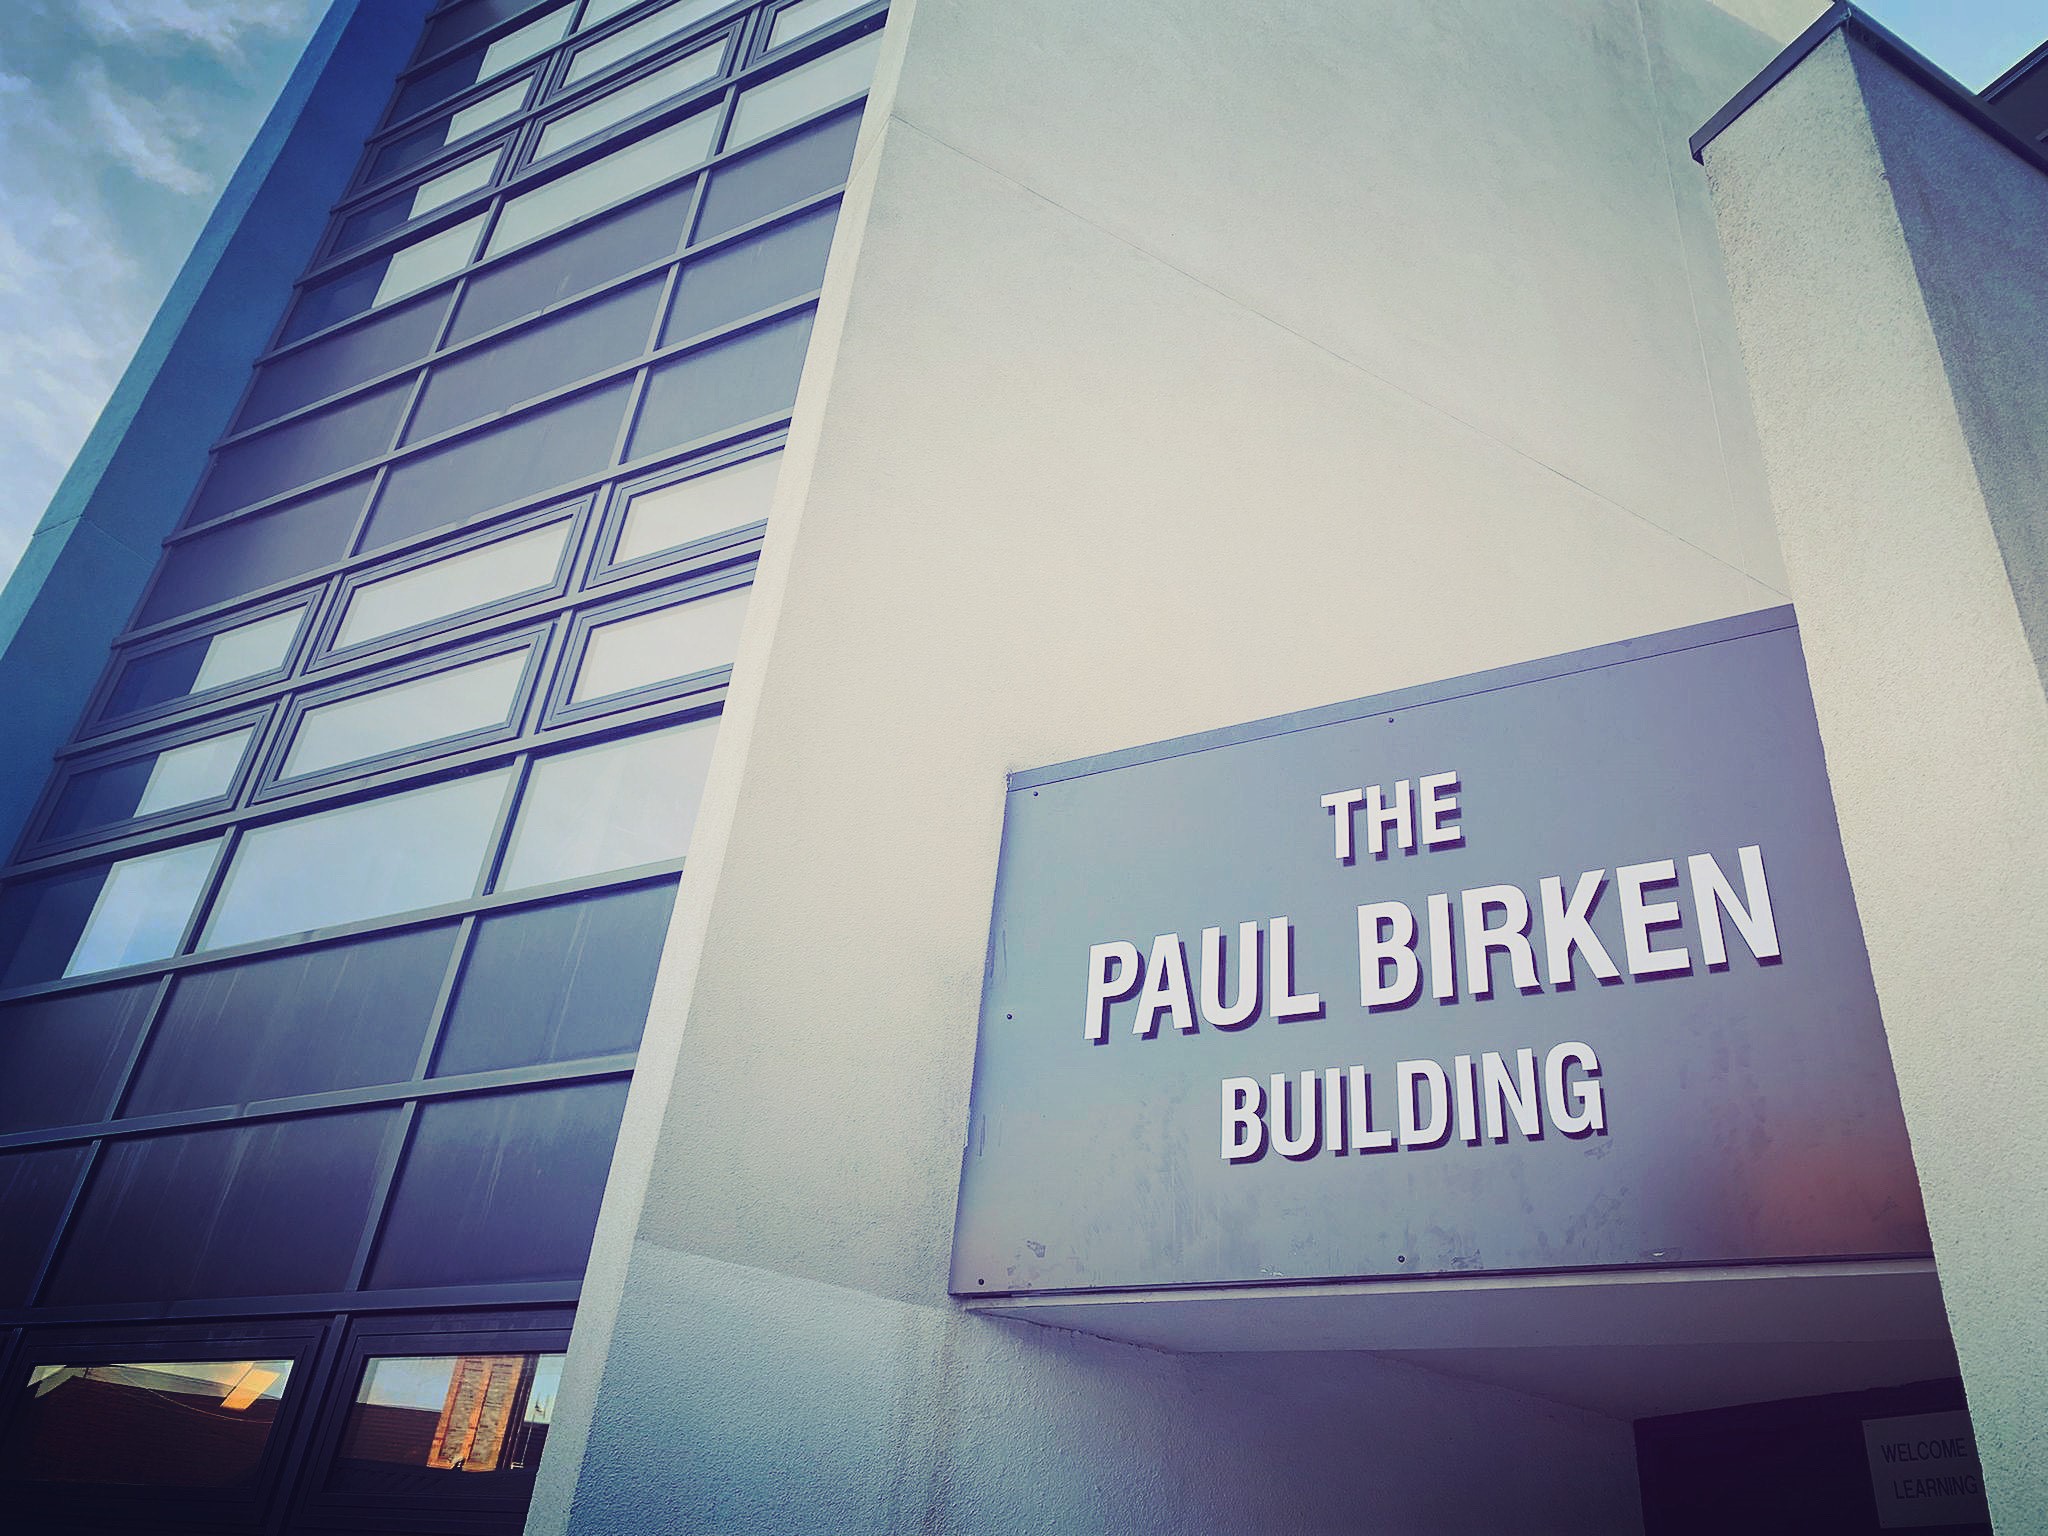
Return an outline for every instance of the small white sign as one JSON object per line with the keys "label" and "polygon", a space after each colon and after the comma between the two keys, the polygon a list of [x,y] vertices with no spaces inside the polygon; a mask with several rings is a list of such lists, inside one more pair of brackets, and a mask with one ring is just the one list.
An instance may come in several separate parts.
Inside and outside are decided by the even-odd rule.
{"label": "small white sign", "polygon": [[1989,1522],[1989,1512],[1969,1414],[1958,1411],[1864,1421],[1863,1428],[1880,1528],[1887,1529],[1934,1527]]}

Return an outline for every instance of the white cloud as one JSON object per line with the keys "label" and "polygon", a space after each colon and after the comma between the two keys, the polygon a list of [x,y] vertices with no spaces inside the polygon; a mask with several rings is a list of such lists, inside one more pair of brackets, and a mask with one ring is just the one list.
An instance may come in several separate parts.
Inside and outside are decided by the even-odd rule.
{"label": "white cloud", "polygon": [[300,31],[320,0],[79,0],[76,14],[99,41],[146,45],[196,45],[225,57],[239,57],[245,40],[260,36],[283,37]]}
{"label": "white cloud", "polygon": [[115,85],[102,64],[92,60],[74,72],[75,88],[86,119],[87,142],[135,174],[181,195],[198,195],[210,190],[211,182],[187,159],[187,146],[200,133],[200,124],[179,106],[177,96],[155,103]]}

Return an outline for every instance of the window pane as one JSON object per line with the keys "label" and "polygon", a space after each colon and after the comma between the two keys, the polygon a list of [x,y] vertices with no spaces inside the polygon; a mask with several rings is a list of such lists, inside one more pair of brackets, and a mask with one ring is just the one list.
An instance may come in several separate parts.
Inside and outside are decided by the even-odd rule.
{"label": "window pane", "polygon": [[41,832],[44,839],[66,837],[110,826],[140,816],[156,814],[219,798],[229,791],[254,729],[247,728],[73,774],[67,781]]}
{"label": "window pane", "polygon": [[489,240],[488,254],[494,255],[562,228],[594,212],[664,182],[709,156],[716,127],[716,110],[699,113],[507,202]]}
{"label": "window pane", "polygon": [[614,560],[630,561],[767,518],[782,457],[779,450],[684,481],[635,494],[628,503]]}
{"label": "window pane", "polygon": [[420,1108],[413,1139],[390,1203],[370,1280],[372,1288],[573,1279],[583,1272],[627,1090],[625,1080],[424,1102]]}
{"label": "window pane", "polygon": [[20,1001],[0,1008],[0,1133],[96,1121],[110,1115],[130,1053],[149,1010],[156,983],[144,981]]}
{"label": "window pane", "polygon": [[300,720],[280,777],[284,779],[502,725],[511,711],[532,650],[525,648],[307,710]]}
{"label": "window pane", "polygon": [[392,120],[405,118],[519,65],[551,47],[565,35],[573,6],[564,6],[479,48],[413,77],[401,90],[390,113]]}
{"label": "window pane", "polygon": [[359,587],[350,596],[334,645],[339,649],[549,587],[554,582],[571,525],[566,519]]}
{"label": "window pane", "polygon": [[580,897],[485,918],[480,922],[438,1053],[435,1075],[448,1075],[633,1051],[641,1037],[677,887],[671,880],[619,893]]}
{"label": "window pane", "polygon": [[657,43],[681,34],[729,5],[731,0],[682,0],[676,4],[664,7],[602,40],[577,50],[572,57],[564,83],[573,84]]}
{"label": "window pane", "polygon": [[451,954],[457,928],[448,924],[306,949],[182,973],[173,987],[123,1109],[128,1116],[228,1105],[411,1079]]}
{"label": "window pane", "polygon": [[48,1246],[64,1216],[78,1178],[84,1168],[89,1147],[80,1145],[34,1151],[0,1154],[0,1232],[7,1234],[0,1246],[0,1307],[27,1306]]}
{"label": "window pane", "polygon": [[164,558],[139,621],[153,624],[265,588],[330,564],[346,555],[373,480],[367,475],[283,507],[211,527],[197,537],[174,544]]}
{"label": "window pane", "polygon": [[451,344],[493,330],[583,294],[630,271],[671,256],[679,245],[694,186],[687,180],[623,210],[584,225],[546,246],[474,273],[464,284],[463,298],[449,337]]}
{"label": "window pane", "polygon": [[399,1110],[388,1108],[111,1141],[105,1145],[50,1281],[45,1299],[54,1306],[334,1291],[345,1286],[369,1211],[380,1151]]}
{"label": "window pane", "polygon": [[862,113],[855,107],[793,133],[762,150],[719,165],[711,174],[695,239],[703,242],[843,184],[850,168]]}
{"label": "window pane", "polygon": [[130,1363],[32,1366],[0,1459],[0,1479],[184,1489],[232,1489],[252,1483],[259,1471],[294,1363],[283,1358],[266,1360],[150,1361]]}
{"label": "window pane", "polygon": [[540,408],[400,463],[390,474],[362,544],[367,551],[464,521],[476,515],[550,491],[609,467],[632,382],[623,378]]}
{"label": "window pane", "polygon": [[530,1489],[551,1422],[564,1354],[512,1354],[373,1358],[367,1362],[327,1485],[330,1492],[426,1499],[444,1496],[468,1499],[479,1493],[520,1495]]}
{"label": "window pane", "polygon": [[416,293],[460,269],[470,260],[485,218],[479,215],[441,231],[419,238],[303,291],[294,310],[284,338],[289,342]]}
{"label": "window pane", "polygon": [[279,670],[285,662],[306,610],[299,606],[186,642],[137,655],[126,663],[102,713],[103,720],[117,718]]}
{"label": "window pane", "polygon": [[536,7],[542,0],[472,0],[467,4],[444,10],[429,22],[417,57],[427,57],[445,50],[482,33],[495,25]]}
{"label": "window pane", "polygon": [[682,270],[675,302],[661,338],[663,346],[710,332],[820,288],[839,213],[834,203],[691,261]]}
{"label": "window pane", "polygon": [[367,180],[379,180],[393,176],[432,157],[443,148],[506,120],[521,110],[533,79],[530,75],[505,86],[459,110],[391,140],[377,151]]}
{"label": "window pane", "polygon": [[210,870],[221,840],[216,839],[123,860],[111,866],[64,973],[68,977],[161,958],[175,953],[183,930]]}
{"label": "window pane", "polygon": [[391,310],[377,319],[315,342],[259,368],[253,390],[237,421],[237,429],[252,426],[331,395],[428,354],[438,333],[452,295],[443,292]]}
{"label": "window pane", "polygon": [[336,252],[344,252],[371,241],[433,211],[485,187],[493,180],[503,153],[502,146],[358,210],[343,220],[333,245]]}
{"label": "window pane", "polygon": [[741,92],[726,143],[728,149],[750,144],[842,100],[862,93],[869,86],[880,45],[880,32],[875,32]]}
{"label": "window pane", "polygon": [[411,197],[408,217],[417,218],[481,189],[492,182],[500,156],[498,151],[467,162],[422,183]]}
{"label": "window pane", "polygon": [[488,848],[509,771],[500,769],[251,830],[242,839],[204,934],[203,947],[224,947],[388,915],[469,897]]}
{"label": "window pane", "polygon": [[412,386],[409,377],[230,446],[218,454],[187,523],[205,523],[233,511],[378,457],[390,447]]}
{"label": "window pane", "polygon": [[542,131],[534,158],[543,158],[718,77],[722,67],[728,39],[721,39],[549,123]]}
{"label": "window pane", "polygon": [[665,280],[658,274],[434,367],[405,439],[417,442],[508,409],[642,355],[648,349]]}
{"label": "window pane", "polygon": [[628,458],[636,458],[707,439],[739,427],[786,415],[793,406],[809,341],[813,312],[808,309],[764,324],[656,366],[651,372],[643,403],[629,446]]}
{"label": "window pane", "polygon": [[533,765],[497,889],[507,891],[678,858],[686,854],[716,731],[715,717],[548,757]]}
{"label": "window pane", "polygon": [[768,45],[772,49],[810,33],[860,8],[869,0],[799,0],[776,14]]}
{"label": "window pane", "polygon": [[737,648],[750,588],[742,587],[591,628],[571,696],[572,703],[602,698],[730,664]]}

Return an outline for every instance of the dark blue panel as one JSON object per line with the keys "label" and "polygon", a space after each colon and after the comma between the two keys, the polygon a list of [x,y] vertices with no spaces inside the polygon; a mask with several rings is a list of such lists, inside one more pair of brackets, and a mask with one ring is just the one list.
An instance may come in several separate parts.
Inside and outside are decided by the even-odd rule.
{"label": "dark blue panel", "polygon": [[392,446],[400,416],[412,387],[408,378],[235,444],[219,453],[187,523],[202,523],[378,457]]}
{"label": "dark blue panel", "polygon": [[647,350],[665,278],[657,274],[564,314],[478,348],[433,369],[406,437],[416,442],[500,412],[639,356]]}
{"label": "dark blue panel", "polygon": [[627,1090],[624,1080],[424,1103],[384,1227],[369,1283],[379,1289],[447,1284],[575,1279],[584,1268]]}
{"label": "dark blue panel", "polygon": [[436,17],[427,27],[419,51],[420,57],[430,57],[482,33],[497,24],[529,11],[537,10],[546,0],[468,0],[467,4],[453,7]]}
{"label": "dark blue panel", "polygon": [[402,463],[390,474],[364,540],[364,549],[375,549],[412,536],[459,523],[479,513],[522,499],[608,467],[631,385],[623,379],[532,412]]}
{"label": "dark blue panel", "polygon": [[62,838],[121,822],[131,817],[144,796],[155,762],[154,755],[146,755],[69,776],[40,833],[46,839]]}
{"label": "dark blue panel", "polygon": [[395,306],[386,313],[277,359],[259,370],[250,395],[237,421],[246,428],[323,398],[425,356],[435,340],[453,292],[448,288],[421,299]]}
{"label": "dark blue panel", "polygon": [[0,1133],[92,1122],[111,1115],[126,1065],[157,985],[152,981],[28,1000],[0,1007]]}
{"label": "dark blue panel", "polygon": [[675,883],[666,882],[610,896],[580,899],[510,913],[481,921],[443,1039],[435,1071],[442,1075],[559,1061],[633,1050],[640,1039],[673,904]]}
{"label": "dark blue panel", "polygon": [[690,205],[694,184],[687,182],[656,194],[620,212],[596,219],[532,250],[482,270],[467,282],[449,339],[456,343],[518,320],[586,292],[625,273],[672,255],[679,245]]}
{"label": "dark blue panel", "polygon": [[700,439],[758,419],[786,414],[794,403],[814,315],[809,308],[662,364],[653,370],[627,456],[637,458]]}
{"label": "dark blue panel", "polygon": [[862,111],[858,104],[759,151],[744,155],[713,170],[694,239],[702,242],[843,184],[850,169]]}
{"label": "dark blue panel", "polygon": [[169,549],[138,622],[150,625],[242,596],[331,564],[346,555],[356,523],[368,496],[371,480],[365,476],[286,506],[212,528]]}
{"label": "dark blue panel", "polygon": [[322,1292],[344,1288],[368,1216],[378,1156],[398,1110],[381,1109],[110,1142],[104,1149],[45,1293],[53,1305]]}
{"label": "dark blue panel", "polygon": [[818,289],[822,280],[838,214],[836,202],[693,261],[681,273],[676,299],[662,336],[663,346],[709,332]]}
{"label": "dark blue panel", "polygon": [[453,925],[292,952],[183,974],[177,980],[123,1110],[131,1116],[252,1101],[411,1079],[453,945]]}
{"label": "dark blue panel", "polygon": [[125,663],[100,713],[101,720],[112,720],[153,708],[188,695],[199,676],[212,640],[208,635],[134,656]]}
{"label": "dark blue panel", "polygon": [[[1783,613],[1728,622],[1013,778],[1007,809],[951,1283],[965,1293],[1927,1253],[1915,1174],[1841,848],[1797,636]],[[1322,798],[1407,782],[1412,807],[1433,774],[1457,775],[1448,835],[1372,853],[1365,808],[1333,814]],[[1260,989],[1250,1018],[1222,1023],[1201,999],[1238,996],[1245,922],[1262,925]],[[1749,942],[1690,860],[1707,855],[1750,915],[1766,891],[1776,935]],[[1481,1078],[1468,1113],[1454,1084],[1493,1053],[1516,1100],[1525,1049],[1535,1084],[1522,1130],[1497,1080]],[[1515,928],[1521,901],[1534,910],[1516,932],[1531,953],[1466,947],[1477,928]],[[1415,1064],[1422,1124],[1401,1135],[1402,1063]],[[1589,935],[1613,958],[1608,981],[1585,942],[1558,961],[1554,940]],[[1440,963],[1429,913],[1441,893],[1455,939]],[[1575,898],[1588,871],[1582,928],[1544,903]],[[1291,955],[1293,992],[1320,999],[1290,1018],[1280,1004]],[[1141,1031],[1142,973],[1167,1007]],[[1106,1017],[1085,1003],[1096,974],[1114,981]],[[1221,979],[1206,955],[1210,927],[1228,941]],[[1279,1128],[1320,1128],[1303,1146],[1277,1147]],[[1361,927],[1402,947],[1362,955]],[[1113,942],[1135,946],[1135,964],[1091,953]],[[1353,858],[1340,858],[1339,827],[1355,827]],[[1192,1005],[1175,1000],[1183,956]]]}
{"label": "dark blue panel", "polygon": [[43,1150],[0,1154],[0,1232],[6,1235],[0,1242],[0,1307],[25,1306],[31,1299],[29,1292],[86,1158],[89,1148],[79,1145]]}
{"label": "dark blue panel", "polygon": [[69,962],[107,876],[108,865],[100,864],[84,869],[12,883],[0,892],[0,989],[60,978]]}

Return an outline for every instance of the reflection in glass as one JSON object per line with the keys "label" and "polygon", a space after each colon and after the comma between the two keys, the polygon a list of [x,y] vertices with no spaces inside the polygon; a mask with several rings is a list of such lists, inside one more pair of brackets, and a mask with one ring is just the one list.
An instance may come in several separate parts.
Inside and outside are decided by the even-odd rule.
{"label": "reflection in glass", "polygon": [[116,862],[110,867],[63,975],[67,977],[166,957],[176,952],[180,938],[221,842],[218,838]]}
{"label": "reflection in glass", "polygon": [[750,589],[741,587],[591,628],[570,701],[574,702],[602,698],[730,664],[737,647]]}
{"label": "reflection in glass", "polygon": [[294,1364],[290,1359],[35,1365],[31,1368],[0,1456],[0,1479],[195,1489],[231,1489],[249,1484],[257,1475]]}
{"label": "reflection in glass", "polygon": [[882,34],[875,32],[740,92],[726,144],[728,149],[751,144],[834,103],[863,93],[870,84]]}
{"label": "reflection in glass", "polygon": [[603,208],[664,182],[710,155],[718,115],[714,108],[697,114],[506,202],[488,244],[487,255],[494,255],[567,226]]}
{"label": "reflection in glass", "polygon": [[462,899],[471,895],[491,837],[510,770],[499,769],[250,830],[243,836],[205,930],[202,948],[224,947],[388,915]]}
{"label": "reflection in glass", "polygon": [[798,0],[775,15],[768,46],[773,49],[816,30],[860,8],[868,0]]}
{"label": "reflection in glass", "polygon": [[648,75],[607,94],[588,105],[554,120],[542,131],[535,154],[536,160],[594,135],[645,110],[716,78],[720,73],[727,40],[723,36],[709,46],[694,51]]}
{"label": "reflection in glass", "polygon": [[[659,42],[679,35],[702,20],[725,8],[730,0],[681,0],[676,4],[665,7],[600,41],[578,50],[573,56],[564,83],[573,84]],[[591,24],[591,18],[585,18],[585,28]]]}
{"label": "reflection in glass", "polygon": [[310,709],[301,718],[280,777],[288,778],[503,724],[512,707],[530,652],[523,649]]}
{"label": "reflection in glass", "polygon": [[304,615],[304,608],[296,608],[229,629],[210,637],[188,692],[199,693],[281,668]]}
{"label": "reflection in glass", "polygon": [[686,854],[718,725],[715,717],[540,759],[533,765],[497,889],[507,891],[678,858]]}
{"label": "reflection in glass", "polygon": [[388,1356],[369,1360],[349,1414],[328,1484],[330,1492],[432,1496],[438,1490],[467,1496],[496,1485],[522,1489],[530,1484],[547,1439],[564,1360],[563,1354],[510,1353],[420,1357]]}
{"label": "reflection in glass", "polygon": [[343,648],[547,587],[553,582],[571,525],[563,520],[393,576],[364,584],[351,594],[334,646]]}
{"label": "reflection in glass", "polygon": [[222,796],[227,792],[254,728],[248,728],[158,752],[133,815],[141,816],[169,810]]}
{"label": "reflection in glass", "polygon": [[469,161],[421,183],[410,200],[409,217],[416,218],[489,185],[495,174],[500,152],[492,152]]}
{"label": "reflection in glass", "polygon": [[781,459],[780,450],[705,474],[635,494],[628,503],[614,559],[620,562],[630,561],[767,518]]}

